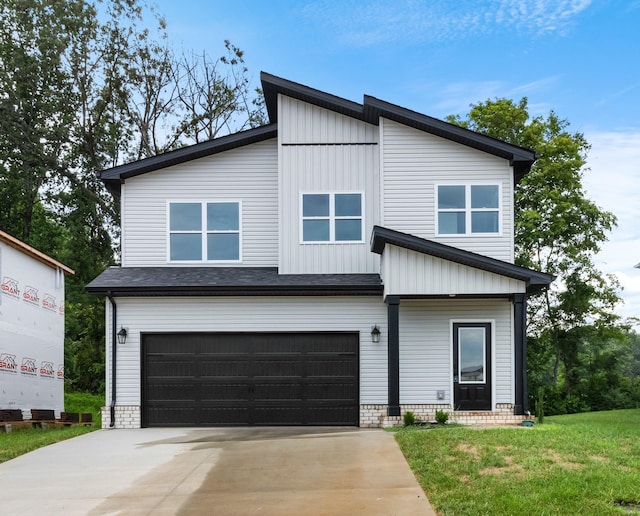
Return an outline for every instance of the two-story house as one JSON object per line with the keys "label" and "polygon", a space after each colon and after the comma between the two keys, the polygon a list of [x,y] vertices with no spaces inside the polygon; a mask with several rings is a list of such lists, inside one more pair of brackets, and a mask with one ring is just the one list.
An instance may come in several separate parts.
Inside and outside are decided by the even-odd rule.
{"label": "two-story house", "polygon": [[109,268],[86,288],[107,298],[107,403],[103,413],[104,427],[248,425],[336,425],[383,426],[399,422],[402,413],[411,409],[419,418],[432,419],[437,409],[447,410],[456,421],[508,422],[520,420],[526,409],[526,295],[549,286],[552,276],[514,265],[514,187],[535,161],[535,153],[365,95],[362,105],[264,73],[261,77],[270,124],[107,170],[100,175],[122,207],[121,266]]}

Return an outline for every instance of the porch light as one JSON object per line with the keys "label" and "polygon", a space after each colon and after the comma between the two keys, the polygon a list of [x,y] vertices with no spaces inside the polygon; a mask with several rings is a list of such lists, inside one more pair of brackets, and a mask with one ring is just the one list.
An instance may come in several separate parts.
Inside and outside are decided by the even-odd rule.
{"label": "porch light", "polygon": [[372,328],[371,333],[371,338],[373,343],[378,343],[380,342],[380,338],[381,332],[377,324]]}
{"label": "porch light", "polygon": [[127,337],[127,331],[125,328],[121,326],[121,328],[118,332],[117,335],[117,339],[119,344],[125,344]]}

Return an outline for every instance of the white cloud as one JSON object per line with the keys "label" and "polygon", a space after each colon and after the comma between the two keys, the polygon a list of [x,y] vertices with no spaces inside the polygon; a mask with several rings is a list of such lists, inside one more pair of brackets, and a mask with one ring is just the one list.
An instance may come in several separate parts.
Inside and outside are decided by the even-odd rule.
{"label": "white cloud", "polygon": [[323,24],[340,39],[353,45],[363,46],[400,41],[414,43],[448,41],[465,37],[510,31],[543,35],[553,33],[566,34],[576,16],[589,7],[592,0],[539,0],[526,2],[521,0],[493,0],[482,2],[471,0],[403,0],[395,2],[380,0],[365,3],[354,0],[316,0],[306,4],[301,11],[308,17]]}
{"label": "white cloud", "polygon": [[614,132],[588,132],[584,135],[592,147],[587,160],[589,169],[584,171],[584,185],[588,196],[602,208],[615,214],[618,219],[618,225],[611,233],[609,241],[604,244],[602,250],[596,257],[596,265],[604,272],[616,275],[623,288],[622,294],[625,304],[618,312],[624,316],[640,316],[640,270],[633,267],[640,262],[640,128],[632,128],[624,131]]}

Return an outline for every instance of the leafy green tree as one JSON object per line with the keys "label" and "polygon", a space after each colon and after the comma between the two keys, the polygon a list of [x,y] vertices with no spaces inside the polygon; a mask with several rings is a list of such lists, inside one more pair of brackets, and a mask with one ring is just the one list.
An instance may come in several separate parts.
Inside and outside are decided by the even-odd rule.
{"label": "leafy green tree", "polygon": [[[547,291],[529,300],[529,331],[532,335],[529,352],[531,382],[530,393],[541,383],[551,387],[546,399],[560,398],[572,399],[580,381],[581,350],[587,334],[590,343],[620,323],[613,309],[619,299],[615,277],[605,275],[596,268],[593,259],[617,221],[614,215],[600,208],[587,197],[582,182],[582,170],[585,165],[589,145],[581,133],[568,131],[569,122],[561,119],[552,111],[546,117],[529,115],[527,98],[523,98],[517,103],[508,99],[491,100],[473,105],[467,117],[451,116],[448,121],[489,136],[536,151],[539,157],[528,174],[522,179],[515,192],[515,243],[516,263],[555,275],[557,279]],[[577,403],[575,407],[566,407],[569,412],[585,407]]]}
{"label": "leafy green tree", "polygon": [[225,41],[226,55],[215,62],[204,53],[202,60],[189,63],[176,57],[168,43],[165,21],[141,0],[0,0],[0,228],[71,266],[77,273],[67,279],[66,334],[67,381],[74,388],[98,391],[104,384],[104,301],[86,294],[84,286],[117,259],[118,203],[108,194],[98,177],[99,170],[260,123],[264,113],[260,95],[251,91],[241,50]]}

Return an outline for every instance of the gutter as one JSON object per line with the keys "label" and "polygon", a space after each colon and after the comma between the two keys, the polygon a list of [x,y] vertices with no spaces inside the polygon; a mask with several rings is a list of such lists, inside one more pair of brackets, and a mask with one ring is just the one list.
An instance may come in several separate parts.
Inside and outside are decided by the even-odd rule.
{"label": "gutter", "polygon": [[116,348],[117,336],[117,306],[112,296],[112,292],[108,290],[107,295],[112,307],[112,315],[111,320],[112,324],[111,341],[112,347],[111,370],[112,375],[111,382],[110,418],[109,428],[115,428],[115,416],[116,394],[116,354],[117,346]]}

